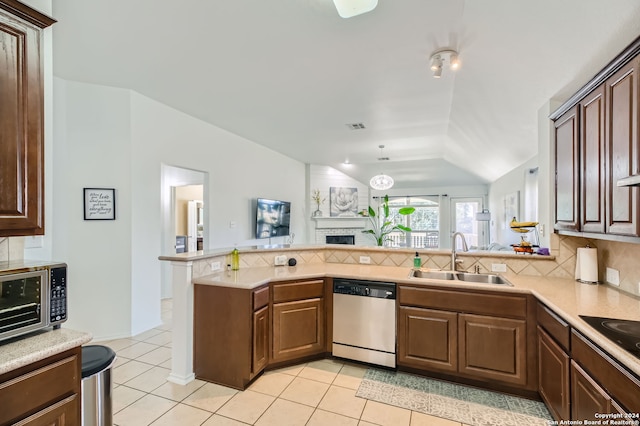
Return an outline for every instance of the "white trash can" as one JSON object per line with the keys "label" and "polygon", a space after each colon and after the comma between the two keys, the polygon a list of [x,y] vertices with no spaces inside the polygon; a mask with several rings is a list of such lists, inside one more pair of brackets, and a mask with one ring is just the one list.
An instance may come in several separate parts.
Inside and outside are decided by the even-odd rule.
{"label": "white trash can", "polygon": [[113,426],[112,396],[112,384],[111,369],[116,357],[115,352],[109,347],[98,345],[82,346],[82,383],[81,381],[82,405],[81,422],[82,426]]}

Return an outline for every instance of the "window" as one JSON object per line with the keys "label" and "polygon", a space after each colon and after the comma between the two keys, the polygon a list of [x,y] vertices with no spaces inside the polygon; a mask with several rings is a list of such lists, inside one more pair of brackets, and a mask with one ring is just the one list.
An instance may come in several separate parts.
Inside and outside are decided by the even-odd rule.
{"label": "window", "polygon": [[[404,196],[402,197],[389,197],[390,219],[395,224],[402,224],[412,229],[412,231],[407,233],[401,232],[395,232],[389,235],[391,239],[391,246],[396,247],[431,248],[439,248],[439,219],[440,209],[438,196]],[[410,206],[415,208],[415,212],[410,215],[406,216],[398,214],[399,208]]]}

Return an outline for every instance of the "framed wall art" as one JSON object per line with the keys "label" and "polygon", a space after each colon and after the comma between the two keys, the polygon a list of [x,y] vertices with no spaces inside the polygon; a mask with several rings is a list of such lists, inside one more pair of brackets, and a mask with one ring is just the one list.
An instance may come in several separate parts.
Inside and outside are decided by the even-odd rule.
{"label": "framed wall art", "polygon": [[115,196],[115,189],[111,188],[83,188],[84,206],[84,220],[115,220],[116,215]]}
{"label": "framed wall art", "polygon": [[330,217],[353,217],[357,215],[358,209],[358,192],[357,188],[335,187],[330,187]]}

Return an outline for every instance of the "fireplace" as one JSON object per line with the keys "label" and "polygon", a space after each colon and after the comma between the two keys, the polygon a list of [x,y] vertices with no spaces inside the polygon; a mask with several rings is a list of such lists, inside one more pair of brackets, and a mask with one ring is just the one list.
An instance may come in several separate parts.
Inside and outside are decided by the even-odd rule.
{"label": "fireplace", "polygon": [[353,235],[326,235],[325,240],[326,238],[326,244],[337,244],[354,245],[355,243],[355,236]]}

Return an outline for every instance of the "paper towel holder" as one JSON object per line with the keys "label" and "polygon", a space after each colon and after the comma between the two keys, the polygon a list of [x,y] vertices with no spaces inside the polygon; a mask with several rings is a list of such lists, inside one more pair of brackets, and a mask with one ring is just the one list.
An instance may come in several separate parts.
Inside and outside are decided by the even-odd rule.
{"label": "paper towel holder", "polygon": [[[597,246],[595,249],[596,250],[594,254],[595,258],[595,265],[592,265],[592,267],[595,267],[595,271],[592,270],[587,272],[582,270],[580,266],[580,247],[576,254],[577,259],[576,260],[576,274],[575,278],[577,282],[590,285],[597,285],[601,283],[598,279],[598,273],[597,250]],[[582,279],[583,277],[582,275],[589,272],[595,275],[596,281]],[[591,249],[592,247],[587,243],[586,247],[582,247],[585,249]]]}

